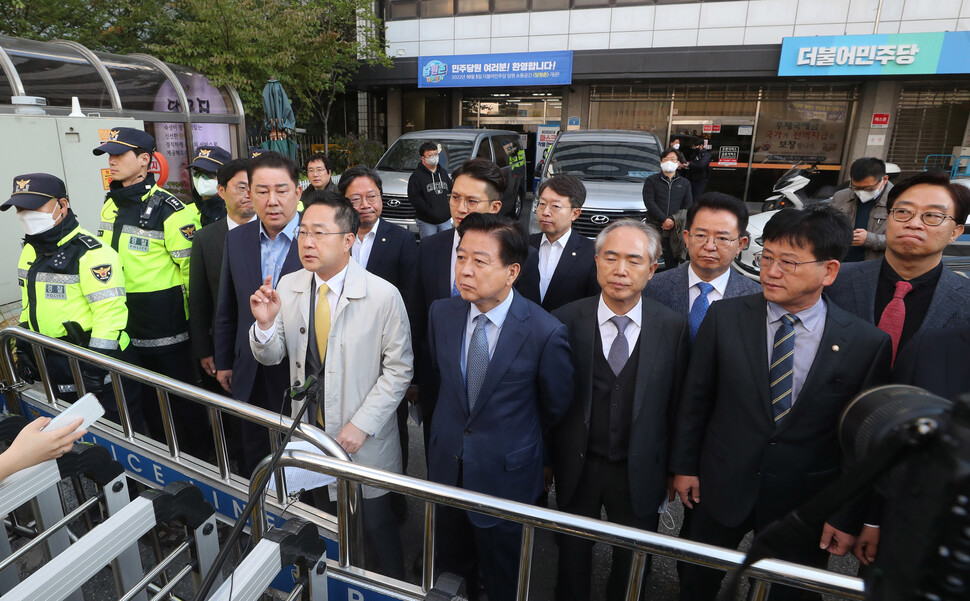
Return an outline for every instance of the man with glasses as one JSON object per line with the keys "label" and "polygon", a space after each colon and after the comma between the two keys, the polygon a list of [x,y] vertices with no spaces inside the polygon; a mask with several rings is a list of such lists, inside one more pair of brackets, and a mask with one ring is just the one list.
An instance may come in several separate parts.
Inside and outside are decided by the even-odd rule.
{"label": "man with glasses", "polygon": [[687,211],[683,237],[688,250],[689,262],[674,269],[658,273],[647,285],[644,295],[658,301],[687,318],[690,326],[691,342],[696,337],[697,331],[711,303],[719,300],[761,292],[761,286],[731,269],[731,264],[748,242],[746,234],[748,211],[744,203],[733,196],[716,192],[703,194]]}
{"label": "man with glasses", "polygon": [[[250,349],[260,363],[270,367],[287,361],[290,381],[302,384],[312,375],[322,383],[305,414],[305,420],[324,429],[360,465],[396,473],[402,472],[395,413],[411,380],[413,359],[407,314],[400,293],[387,281],[363,269],[351,256],[360,218],[349,202],[330,193],[312,191],[303,197],[307,207],[296,233],[303,268],[281,278],[275,286],[270,274],[249,298],[255,322],[247,334]],[[405,577],[400,535],[386,490],[363,486],[365,568],[399,580]],[[315,506],[336,515],[336,486],[312,490]],[[295,418],[303,402],[294,400],[291,416]]]}
{"label": "man with glasses", "polygon": [[419,148],[420,161],[408,180],[408,198],[416,214],[416,222],[422,239],[444,231],[452,227],[452,223],[449,217],[449,198],[452,185],[452,181],[444,167],[439,168],[440,153],[437,143],[428,141],[421,144]]}
{"label": "man with glasses", "polygon": [[950,183],[947,174],[927,171],[902,182],[889,195],[887,206],[889,217],[886,228],[886,253],[884,258],[845,266],[837,280],[826,291],[833,302],[890,334],[893,340],[894,357],[918,331],[928,328],[951,327],[970,325],[970,281],[944,268],[942,261],[944,249],[961,235],[970,210],[970,189]]}
{"label": "man with glasses", "polygon": [[527,298],[535,301],[549,312],[573,301],[596,295],[600,292],[594,261],[595,250],[593,242],[581,234],[572,232],[571,225],[580,215],[586,196],[585,185],[577,178],[570,175],[556,175],[544,181],[538,189],[535,207],[540,233],[529,236],[530,246],[538,251],[538,261],[526,263],[519,288]]}
{"label": "man with glasses", "polygon": [[430,424],[438,389],[438,384],[430,371],[430,358],[426,338],[428,318],[431,305],[434,301],[459,295],[455,280],[455,268],[459,238],[455,229],[471,213],[498,213],[502,206],[501,193],[506,189],[506,179],[501,170],[494,162],[481,158],[472,158],[465,162],[454,174],[454,183],[449,199],[450,212],[453,228],[422,239],[418,252],[417,271],[410,300],[417,361],[416,375],[422,412],[426,449],[430,433]]}
{"label": "man with glasses", "polygon": [[[250,308],[250,296],[268,277],[273,285],[284,275],[301,268],[296,233],[300,218],[296,208],[301,195],[298,168],[291,160],[275,152],[267,151],[249,161],[247,173],[251,200],[258,219],[232,229],[227,234],[215,328],[214,360],[217,379],[224,389],[236,400],[276,412],[284,410],[282,395],[290,383],[286,366],[262,366],[254,359],[247,337],[253,318]],[[247,476],[270,451],[268,431],[249,422],[242,422],[244,472]]]}
{"label": "man with glasses", "polygon": [[864,157],[853,162],[850,168],[850,188],[834,193],[831,205],[844,213],[854,225],[852,246],[842,262],[855,262],[883,257],[886,245],[887,204],[889,194],[893,186],[888,180],[885,163],[880,159],[872,157]]}
{"label": "man with glasses", "polygon": [[[844,406],[860,391],[888,380],[891,345],[888,335],[836,306],[822,295],[823,288],[835,279],[852,238],[850,222],[836,209],[822,205],[803,210],[785,209],[774,215],[764,228],[764,249],[760,256],[762,294],[721,300],[711,306],[695,340],[673,435],[669,470],[675,474],[674,486],[685,506],[693,508],[688,539],[729,548],[737,546],[748,531],[758,532],[825,488],[844,469],[836,428]],[[777,546],[776,558],[824,568],[829,554],[843,555],[850,550],[861,525],[862,507],[852,504],[827,517],[825,525],[813,525],[815,541],[793,539]],[[682,569],[681,600],[715,600],[724,572],[689,564]],[[773,585],[772,599],[800,599],[803,591]]]}
{"label": "man with glasses", "polygon": [[332,172],[332,164],[328,156],[323,153],[318,152],[311,155],[307,160],[306,168],[310,184],[307,190],[336,191],[337,187],[333,182],[331,178]]}
{"label": "man with glasses", "polygon": [[[950,183],[946,173],[926,172],[903,181],[888,194],[885,257],[847,265],[826,292],[833,302],[888,333],[892,338],[893,360],[916,334],[934,328],[956,328],[970,325],[970,281],[943,267],[942,258],[945,247],[963,234],[970,207],[970,189]],[[880,509],[877,501],[852,552],[866,565],[875,559],[879,536]]]}
{"label": "man with glasses", "polygon": [[[381,277],[395,286],[408,306],[412,280],[416,267],[418,248],[413,234],[405,229],[380,218],[383,208],[381,179],[375,171],[364,165],[357,165],[342,173],[338,187],[338,194],[349,201],[359,216],[360,223],[351,251],[353,258],[369,272]],[[408,452],[407,405],[403,403],[398,406],[397,417],[404,467],[406,471]],[[395,507],[400,516],[407,510],[402,497],[395,495]],[[409,402],[417,402],[417,390],[409,394]]]}

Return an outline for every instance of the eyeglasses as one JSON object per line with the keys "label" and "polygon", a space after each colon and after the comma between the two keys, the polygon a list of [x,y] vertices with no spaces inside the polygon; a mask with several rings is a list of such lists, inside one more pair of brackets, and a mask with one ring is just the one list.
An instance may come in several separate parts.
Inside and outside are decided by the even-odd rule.
{"label": "eyeglasses", "polygon": [[879,189],[882,184],[881,180],[873,185],[864,187],[855,185],[850,183],[849,188],[853,191],[860,191],[873,192]]}
{"label": "eyeglasses", "polygon": [[452,194],[449,199],[450,205],[457,207],[464,203],[470,211],[475,211],[480,204],[494,202],[491,200],[470,199],[456,194]]}
{"label": "eyeglasses", "polygon": [[239,195],[243,195],[249,192],[249,186],[244,184],[239,184],[232,188],[235,192],[235,193]]}
{"label": "eyeglasses", "polygon": [[314,168],[312,169],[308,169],[308,174],[310,175],[321,174],[325,174],[330,172],[325,168]]}
{"label": "eyeglasses", "polygon": [[534,205],[535,212],[541,212],[547,209],[549,209],[555,212],[559,212],[565,209],[570,209],[573,207],[571,205],[567,206],[560,203],[547,203],[541,200],[537,200]]}
{"label": "eyeglasses", "polygon": [[[924,212],[919,214],[921,221],[928,226],[939,226],[948,218],[955,221],[954,218],[944,213],[936,212]],[[918,214],[914,211],[906,208],[894,208],[889,211],[895,221],[905,223],[910,221]]]}
{"label": "eyeglasses", "polygon": [[777,265],[780,271],[785,274],[794,274],[799,265],[824,262],[824,260],[818,260],[798,262],[787,260],[776,259],[772,257],[768,257],[759,252],[754,255],[754,264],[761,269],[770,269],[772,265]]}
{"label": "eyeglasses", "polygon": [[374,192],[368,194],[365,196],[355,196],[347,198],[355,208],[359,207],[365,200],[369,205],[375,206],[380,203],[381,197],[379,193]]}
{"label": "eyeglasses", "polygon": [[734,242],[738,240],[740,236],[733,238],[729,238],[725,236],[710,236],[703,234],[695,234],[687,233],[693,243],[699,246],[705,246],[711,242],[717,248],[726,248]]}
{"label": "eyeglasses", "polygon": [[308,237],[312,238],[316,242],[321,242],[329,235],[344,235],[352,232],[338,232],[310,231],[301,229],[297,229],[297,240],[303,241]]}

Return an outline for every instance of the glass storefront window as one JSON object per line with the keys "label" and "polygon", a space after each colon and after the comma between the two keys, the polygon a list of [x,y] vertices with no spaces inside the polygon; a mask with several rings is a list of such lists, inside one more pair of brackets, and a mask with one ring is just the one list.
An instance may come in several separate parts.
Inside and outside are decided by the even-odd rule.
{"label": "glass storefront window", "polygon": [[662,140],[666,139],[670,105],[669,101],[603,101],[590,103],[590,129],[628,129],[645,131],[653,133]]}
{"label": "glass storefront window", "polygon": [[755,142],[754,162],[759,163],[812,163],[839,166],[845,140],[849,105],[849,101],[823,100],[800,100],[796,101],[768,101],[762,103]]}
{"label": "glass storefront window", "polygon": [[46,98],[47,106],[70,107],[74,96],[78,97],[82,107],[91,108],[112,108],[105,83],[92,65],[80,54],[72,48],[35,41],[16,38],[2,37],[0,41],[15,67],[23,84],[27,95]]}
{"label": "glass storefront window", "polygon": [[[423,18],[452,16],[454,13],[454,4],[453,0],[421,0],[420,5],[420,16]],[[485,12],[487,12],[487,0],[486,1],[486,8]]]}
{"label": "glass storefront window", "polygon": [[498,13],[524,12],[528,11],[529,0],[493,0],[493,12]]}
{"label": "glass storefront window", "polygon": [[756,114],[757,103],[755,99],[745,100],[711,99],[706,100],[674,100],[674,107],[675,115],[685,116],[702,115],[745,116]]}

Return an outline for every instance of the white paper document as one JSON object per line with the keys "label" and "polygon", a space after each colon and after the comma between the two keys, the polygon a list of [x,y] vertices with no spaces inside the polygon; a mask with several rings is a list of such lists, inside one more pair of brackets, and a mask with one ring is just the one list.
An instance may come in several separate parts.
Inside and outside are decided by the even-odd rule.
{"label": "white paper document", "polygon": [[[295,493],[302,489],[307,491],[317,488],[323,487],[336,482],[336,478],[322,473],[295,467],[284,467],[284,476],[288,493]],[[290,442],[286,445],[285,450],[294,450],[323,455],[319,449],[310,442],[299,440]],[[269,478],[268,489],[274,492],[277,488],[274,474]]]}

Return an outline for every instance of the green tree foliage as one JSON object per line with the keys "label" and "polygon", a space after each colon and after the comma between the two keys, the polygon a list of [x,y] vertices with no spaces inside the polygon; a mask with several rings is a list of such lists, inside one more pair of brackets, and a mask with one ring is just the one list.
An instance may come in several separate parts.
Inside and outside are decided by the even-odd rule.
{"label": "green tree foliage", "polygon": [[0,0],[0,33],[10,36],[47,41],[62,39],[76,41],[94,50],[118,53],[144,52],[150,42],[162,42],[169,34],[171,21],[165,17],[167,0]]}

